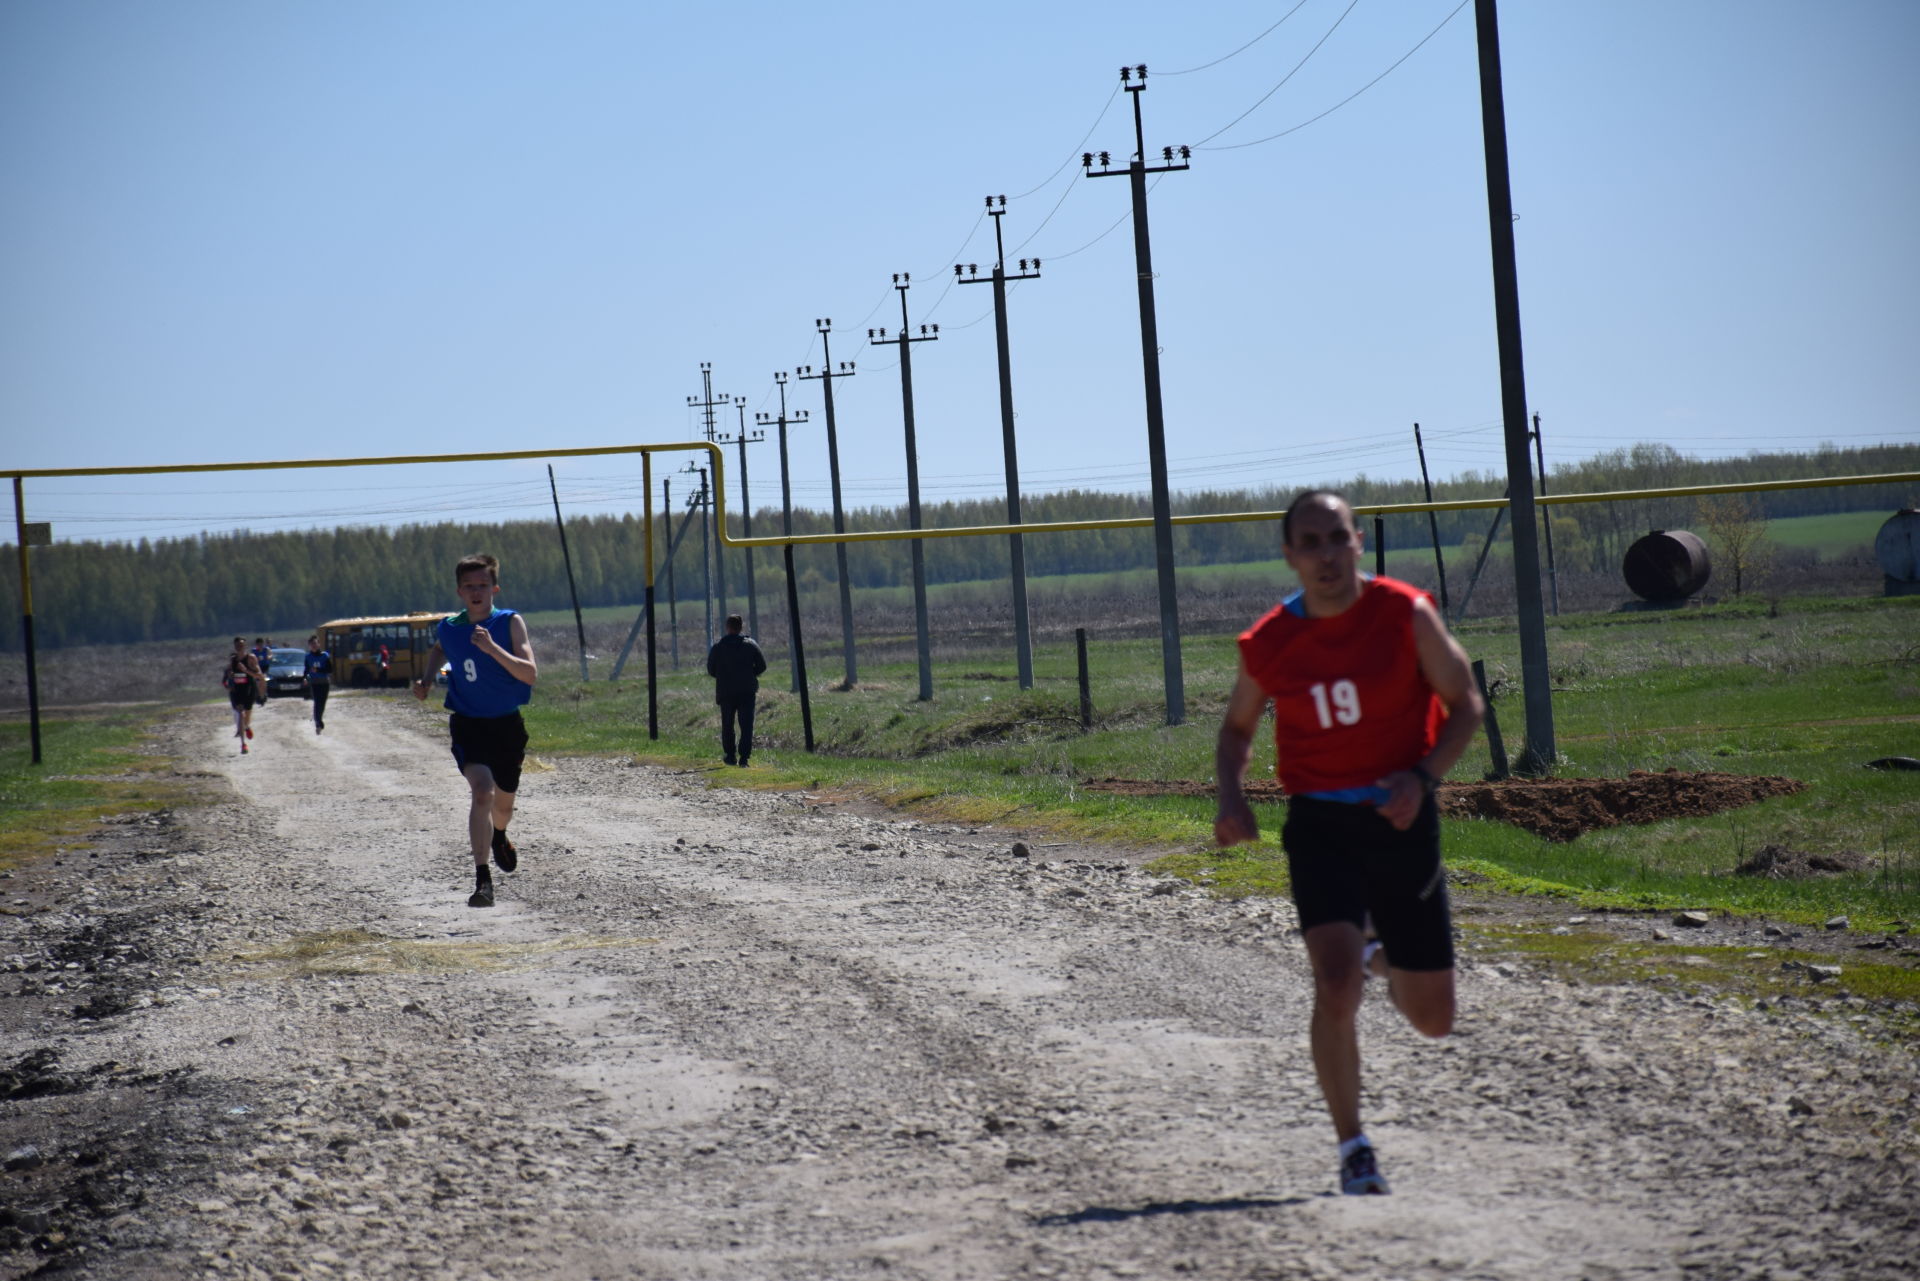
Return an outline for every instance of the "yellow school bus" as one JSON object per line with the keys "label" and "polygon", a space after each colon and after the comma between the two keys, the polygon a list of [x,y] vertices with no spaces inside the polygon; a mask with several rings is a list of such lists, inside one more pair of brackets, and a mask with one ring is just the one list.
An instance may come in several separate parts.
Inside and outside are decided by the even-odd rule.
{"label": "yellow school bus", "polygon": [[[435,630],[444,613],[419,613],[342,619],[323,623],[318,629],[322,647],[331,654],[333,683],[361,688],[383,685],[406,685],[423,672],[426,659],[435,642]],[[389,657],[383,670],[380,655],[383,644]]]}

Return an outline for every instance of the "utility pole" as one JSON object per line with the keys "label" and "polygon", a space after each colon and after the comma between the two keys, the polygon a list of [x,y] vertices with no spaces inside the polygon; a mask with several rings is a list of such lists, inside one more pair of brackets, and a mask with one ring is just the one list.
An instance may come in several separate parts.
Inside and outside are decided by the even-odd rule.
{"label": "utility pole", "polygon": [[[825,411],[826,436],[829,456],[834,532],[842,536],[846,532],[837,444],[837,434],[833,385],[834,379],[855,376],[855,363],[843,360],[837,368],[830,356],[831,318],[816,319],[816,328],[821,338],[824,361],[817,374],[811,365],[795,371],[802,380],[818,380],[822,382]],[[843,639],[844,679],[843,689],[852,689],[857,682],[857,674],[847,547],[844,541],[835,544]]]}
{"label": "utility pole", "polygon": [[1540,569],[1538,529],[1529,443],[1510,178],[1495,0],[1475,0],[1477,39],[1495,307],[1510,504],[1511,527],[1527,733],[1524,749],[1515,772],[1539,776],[1551,773],[1557,759]]}
{"label": "utility pole", "polygon": [[713,626],[713,599],[710,572],[711,546],[707,517],[711,509],[707,469],[689,463],[682,471],[700,476],[699,490],[688,498],[688,509],[699,509],[701,516],[700,523],[702,550],[701,582],[705,620],[705,644],[709,651],[714,643]]}
{"label": "utility pole", "polygon": [[[902,320],[897,337],[889,339],[884,328],[869,331],[869,341],[875,345],[895,345],[899,346],[908,490],[909,528],[916,531],[922,528],[917,465],[917,454],[911,369],[911,350],[914,343],[938,340],[938,325],[921,325],[917,336],[910,333],[906,295],[911,283],[908,272],[893,275],[893,285],[899,296]],[[920,701],[931,701],[933,697],[923,540],[917,538],[909,540],[914,601]]]}
{"label": "utility pole", "polygon": [[[1551,611],[1556,618],[1560,612],[1556,564],[1552,532],[1552,514],[1550,508],[1545,514],[1541,522],[1545,543],[1547,571],[1551,594]],[[1540,428],[1541,415],[1537,412],[1532,415],[1532,438],[1540,494],[1543,498],[1547,493],[1547,479]]]}
{"label": "utility pole", "polygon": [[662,515],[664,540],[667,548],[664,571],[669,611],[670,659],[672,667],[677,671],[680,663],[678,640],[677,615],[677,591],[675,583],[673,555],[676,548],[672,535],[671,478],[664,475]]}
{"label": "utility pole", "polygon": [[[1447,617],[1450,609],[1444,559],[1440,544],[1436,511],[1428,510],[1428,515],[1437,573],[1442,617]],[[1416,421],[1414,428],[1417,452],[1421,469],[1426,502],[1431,503],[1434,499],[1420,427]]]}
{"label": "utility pole", "polygon": [[[730,436],[723,435],[716,437],[717,443],[737,443],[739,452],[743,534],[745,538],[752,539],[750,494],[748,479],[747,444],[765,441],[764,432],[757,431],[749,433],[745,424],[745,397],[735,397],[740,424],[737,434]],[[749,634],[758,637],[757,596],[753,565],[753,550],[750,546],[743,549],[747,589]]]}
{"label": "utility pole", "polygon": [[586,683],[589,679],[587,650],[583,622],[564,524],[557,497],[557,485],[553,469],[550,463],[547,467],[555,514],[556,524],[565,567],[576,625],[579,650],[579,662],[582,683]]}
{"label": "utility pole", "polygon": [[1162,165],[1146,165],[1140,94],[1145,90],[1147,67],[1143,64],[1120,69],[1122,87],[1131,95],[1137,148],[1125,171],[1110,170],[1110,152],[1099,152],[1100,173],[1093,170],[1094,153],[1083,153],[1083,168],[1088,177],[1129,176],[1131,191],[1152,497],[1153,530],[1157,562],[1167,725],[1176,726],[1184,723],[1184,691],[1170,505],[1147,202],[1146,175],[1189,169],[1189,147],[1172,148],[1162,148]]}
{"label": "utility pole", "polygon": [[[986,197],[987,211],[993,219],[996,242],[996,257],[990,278],[977,277],[977,265],[969,264],[965,276],[957,263],[954,268],[958,284],[991,283],[993,287],[1002,433],[1007,492],[1008,524],[1022,524],[1006,307],[1007,280],[1039,279],[1040,259],[1019,259],[1019,272],[1011,275],[1006,271],[1002,227],[1006,196]],[[1019,689],[1028,690],[1033,687],[1032,659],[1023,539],[1020,533],[1009,535],[1013,609]]]}
{"label": "utility pole", "polygon": [[[702,362],[703,399],[688,398],[689,407],[702,407],[704,414],[704,437],[710,443],[718,443],[715,407],[731,403],[732,398],[724,392],[715,397],[711,385],[711,362]],[[719,609],[722,616],[726,613],[726,583],[724,563],[724,529],[720,529],[712,547],[713,586],[718,598]],[[718,512],[705,483],[705,474],[703,470],[702,500],[705,505],[703,517],[703,550],[706,545],[707,520]],[[712,642],[711,613],[713,604],[709,601],[709,647]],[[703,576],[708,562],[703,559]]]}
{"label": "utility pole", "polygon": [[[770,423],[777,424],[781,477],[783,535],[791,539],[793,530],[787,426],[791,424],[804,424],[809,418],[805,409],[789,413],[786,398],[788,376],[783,370],[773,374],[779,394],[780,409],[776,417],[760,412],[756,418],[763,428]],[[790,675],[793,693],[803,694],[804,661],[799,652],[799,634],[796,626],[790,638]],[[790,624],[797,623],[798,598],[796,585],[793,581],[793,546],[788,543],[783,558],[787,575],[791,619]]]}

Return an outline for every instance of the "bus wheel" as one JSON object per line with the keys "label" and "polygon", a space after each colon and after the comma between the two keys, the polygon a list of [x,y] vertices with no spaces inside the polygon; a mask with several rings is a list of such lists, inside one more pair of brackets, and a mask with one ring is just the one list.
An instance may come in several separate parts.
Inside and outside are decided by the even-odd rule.
{"label": "bus wheel", "polygon": [[366,689],[372,685],[372,676],[367,668],[359,668],[353,672],[351,680],[352,686],[357,689]]}

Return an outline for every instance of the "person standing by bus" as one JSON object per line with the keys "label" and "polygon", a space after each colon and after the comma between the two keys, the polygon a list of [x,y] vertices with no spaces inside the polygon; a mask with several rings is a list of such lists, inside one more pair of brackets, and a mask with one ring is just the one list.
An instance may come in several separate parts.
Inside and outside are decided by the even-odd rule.
{"label": "person standing by bus", "polygon": [[471,790],[468,833],[475,864],[475,888],[468,900],[469,907],[493,907],[494,893],[488,859],[508,873],[517,868],[517,851],[507,836],[528,741],[520,709],[529,701],[538,671],[524,619],[516,611],[497,609],[493,602],[499,591],[497,559],[483,553],[462,558],[455,566],[456,588],[465,608],[438,623],[435,642],[411,688],[424,703],[443,658],[451,664],[446,698],[453,757]]}
{"label": "person standing by bus", "polygon": [[1241,789],[1252,741],[1268,701],[1273,704],[1278,777],[1289,799],[1282,840],[1315,986],[1309,1038],[1316,1074],[1339,1141],[1341,1188],[1346,1195],[1389,1192],[1360,1119],[1361,1077],[1356,1022],[1365,979],[1384,974],[1390,1000],[1416,1031],[1435,1039],[1451,1033],[1455,1009],[1453,944],[1434,790],[1468,745],[1484,711],[1465,653],[1451,637],[1427,593],[1395,580],[1361,572],[1362,535],[1343,495],[1312,489],[1295,498],[1283,521],[1283,554],[1302,585],[1240,637],[1241,666],[1216,743],[1216,839],[1222,847],[1259,838],[1258,825]]}
{"label": "person standing by bus", "polygon": [[304,658],[304,677],[307,691],[312,703],[312,715],[316,734],[323,732],[325,707],[329,697],[332,666],[331,654],[321,647],[320,637],[316,634],[309,637],[308,651]]}
{"label": "person standing by bus", "polygon": [[264,686],[264,673],[253,654],[246,649],[244,637],[233,638],[232,650],[227,659],[222,680],[228,692],[235,723],[235,736],[241,739],[241,754],[247,754],[253,734],[251,718],[259,690]]}

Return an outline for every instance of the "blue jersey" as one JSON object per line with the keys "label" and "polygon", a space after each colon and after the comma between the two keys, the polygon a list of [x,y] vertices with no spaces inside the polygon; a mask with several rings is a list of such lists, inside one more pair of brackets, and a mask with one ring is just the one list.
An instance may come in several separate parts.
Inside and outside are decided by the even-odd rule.
{"label": "blue jersey", "polygon": [[330,653],[324,649],[319,651],[309,651],[304,657],[305,676],[309,682],[330,682],[332,667]]}
{"label": "blue jersey", "polygon": [[[454,712],[477,718],[497,718],[515,713],[531,699],[531,686],[515,678],[501,664],[476,646],[473,639],[474,624],[463,610],[439,622],[435,638],[451,665],[445,705]],[[515,611],[497,609],[483,623],[501,649],[513,653],[511,621]]]}

